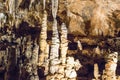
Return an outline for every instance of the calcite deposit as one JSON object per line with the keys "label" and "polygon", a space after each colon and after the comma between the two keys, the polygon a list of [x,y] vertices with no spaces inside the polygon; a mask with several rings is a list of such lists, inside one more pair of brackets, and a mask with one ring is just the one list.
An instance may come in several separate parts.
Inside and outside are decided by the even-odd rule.
{"label": "calcite deposit", "polygon": [[0,0],[0,80],[120,80],[120,22],[120,0]]}

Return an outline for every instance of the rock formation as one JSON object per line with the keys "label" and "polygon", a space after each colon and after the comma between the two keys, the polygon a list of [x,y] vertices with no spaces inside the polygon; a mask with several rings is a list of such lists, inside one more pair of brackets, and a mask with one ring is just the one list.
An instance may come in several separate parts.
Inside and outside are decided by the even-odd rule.
{"label": "rock formation", "polygon": [[61,55],[60,53],[61,56],[62,64],[65,64],[66,62],[66,56],[68,47],[68,43],[67,36],[68,33],[65,23],[62,23],[61,28],[61,45],[60,43]]}
{"label": "rock formation", "polygon": [[120,59],[119,55],[120,49],[120,7],[119,9],[120,4],[120,0],[0,0],[0,80],[93,80],[120,80]]}
{"label": "rock formation", "polygon": [[105,65],[105,70],[103,71],[102,80],[117,80],[116,77],[116,71],[118,59],[118,53],[116,52],[113,53],[108,55],[107,59],[107,63]]}
{"label": "rock formation", "polygon": [[40,43],[39,41],[40,47],[40,52],[39,63],[40,65],[43,64],[45,56],[45,52],[47,47],[47,41],[46,43],[47,35],[47,15],[46,11],[44,11],[43,16],[43,21],[42,19],[43,22],[42,23],[40,37]]}
{"label": "rock formation", "polygon": [[95,80],[100,80],[99,77],[100,77],[98,64],[95,63],[94,66],[94,74]]}

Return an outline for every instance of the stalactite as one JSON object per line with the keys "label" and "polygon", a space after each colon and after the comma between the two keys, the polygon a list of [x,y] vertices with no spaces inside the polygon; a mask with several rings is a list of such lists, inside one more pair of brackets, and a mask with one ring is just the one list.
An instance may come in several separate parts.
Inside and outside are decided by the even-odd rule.
{"label": "stalactite", "polygon": [[43,8],[45,11],[46,1],[46,0],[43,0]]}
{"label": "stalactite", "polygon": [[15,10],[15,0],[8,0],[8,9],[10,14],[13,14]]}
{"label": "stalactite", "polygon": [[83,50],[83,48],[81,43],[78,39],[77,44],[78,42],[78,48],[79,50]]}
{"label": "stalactite", "polygon": [[15,6],[16,10],[18,10],[23,0],[15,0]]}
{"label": "stalactite", "polygon": [[68,33],[65,23],[62,23],[61,28],[61,42],[60,46],[61,50],[61,56],[62,64],[65,64],[66,60],[66,56],[68,47],[67,34]]}
{"label": "stalactite", "polygon": [[31,9],[33,4],[35,0],[30,0],[29,11]]}
{"label": "stalactite", "polygon": [[58,7],[58,0],[51,0],[52,2],[52,15],[54,19],[56,18]]}
{"label": "stalactite", "polygon": [[8,20],[7,20],[10,28],[12,26],[15,24],[15,15],[16,17],[15,12],[16,12],[15,5],[15,0],[7,0],[6,3],[7,11],[6,11],[8,14],[7,13],[8,17],[7,15],[8,19],[7,17]]}
{"label": "stalactite", "polygon": [[4,25],[6,22],[7,18],[5,14],[4,13],[0,13],[0,28],[3,27],[4,27]]}
{"label": "stalactite", "polygon": [[109,54],[107,58],[107,63],[105,65],[105,70],[103,70],[102,80],[116,80],[116,70],[118,59],[118,53],[116,52]]}
{"label": "stalactite", "polygon": [[[94,80],[120,80],[120,77],[116,77],[116,68],[119,69],[119,62],[117,67],[117,61],[118,53],[115,52],[111,54],[108,54],[107,60],[105,64],[105,68],[102,76],[99,74],[103,73],[101,71],[104,66],[104,61],[107,52],[119,51],[119,22],[120,22],[119,13],[119,0],[62,0],[0,0],[0,80],[4,75],[4,80],[40,80],[55,80],[86,80],[94,76]],[[78,28],[82,27],[82,31],[76,30],[76,25]],[[88,71],[92,71],[93,63],[94,65],[94,73]],[[89,34],[86,36],[81,36],[82,32],[84,34]],[[68,45],[68,41],[70,41],[71,45]],[[99,73],[98,65],[99,64],[100,71]],[[109,35],[113,36],[115,37],[109,37]],[[117,70],[117,73],[119,73],[119,70]],[[63,24],[60,26],[61,22]],[[82,61],[82,66],[80,61]],[[103,39],[102,37],[106,37]],[[67,50],[69,46],[69,50]],[[108,51],[107,49],[111,49]],[[88,77],[84,76],[87,75]],[[52,37],[51,35],[52,32]]]}

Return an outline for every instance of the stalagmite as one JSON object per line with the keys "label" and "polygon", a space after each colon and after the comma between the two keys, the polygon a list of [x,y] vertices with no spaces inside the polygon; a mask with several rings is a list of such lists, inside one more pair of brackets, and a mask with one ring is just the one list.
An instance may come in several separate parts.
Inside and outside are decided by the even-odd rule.
{"label": "stalagmite", "polygon": [[[57,27],[57,23],[56,16],[58,4],[58,0],[52,0],[52,14],[54,19],[53,24],[52,30],[53,28],[52,42],[50,56],[50,73],[54,75],[51,75],[47,76],[47,80],[57,80],[55,79],[60,80],[65,79],[65,80],[69,79],[72,80],[76,80],[77,75],[76,71],[81,67],[81,65],[79,61],[80,60],[74,60],[74,58],[72,57],[68,57],[66,58],[67,49],[68,49],[67,33],[68,33],[67,30],[65,23],[62,23],[61,30],[61,42],[60,46],[61,52],[60,56],[61,60],[59,60],[59,37]],[[59,64],[62,63],[62,65]]]}
{"label": "stalagmite", "polygon": [[42,65],[44,61],[45,56],[45,52],[47,44],[46,40],[47,38],[47,15],[46,11],[44,11],[43,18],[43,20],[41,28],[40,41],[39,46],[40,44],[40,50],[39,61],[39,65]]}
{"label": "stalagmite", "polygon": [[109,54],[107,58],[107,63],[105,65],[105,70],[103,70],[102,80],[116,80],[116,70],[118,59],[118,53],[116,52]]}
{"label": "stalagmite", "polygon": [[49,44],[46,45],[45,54],[45,59],[46,61],[49,57]]}
{"label": "stalagmite", "polygon": [[6,66],[6,61],[7,57],[6,52],[7,51],[3,50],[1,51],[0,52],[0,71],[5,70]]}
{"label": "stalagmite", "polygon": [[65,23],[62,23],[61,30],[61,45],[60,43],[61,51],[61,56],[62,64],[65,64],[66,60],[66,56],[68,47],[67,48],[68,44],[67,37],[67,32],[68,34],[67,29]]}
{"label": "stalagmite", "polygon": [[[37,74],[38,68],[37,69],[38,61],[38,57],[39,47],[36,41],[35,40],[33,44],[33,42],[30,35],[29,37],[28,35],[26,43],[25,44],[24,43],[24,39],[23,41],[23,45],[25,45],[26,44],[26,48],[24,53],[23,53],[25,57],[23,61],[22,59],[22,63],[21,61],[18,62],[22,65],[18,66],[20,67],[20,70],[19,75],[20,73],[19,79],[22,80],[20,79],[31,80],[39,80],[38,73]],[[25,75],[27,72],[28,76],[24,77],[24,73]]]}
{"label": "stalagmite", "polygon": [[57,22],[56,17],[58,6],[58,0],[52,0],[52,14],[54,19],[52,28],[53,32],[52,37],[52,42],[50,55],[50,59],[58,58],[59,54],[58,56],[59,46],[59,39],[57,27]]}
{"label": "stalagmite", "polygon": [[45,67],[44,74],[45,75],[47,75],[49,71],[49,44],[47,44],[45,52],[45,57],[44,55],[45,62],[44,60],[43,66]]}
{"label": "stalagmite", "polygon": [[57,27],[57,22],[55,18],[53,24],[53,29],[52,42],[50,55],[50,59],[54,59],[59,57],[59,39]]}
{"label": "stalagmite", "polygon": [[[30,62],[31,60],[30,59],[32,55],[32,44],[31,37],[29,36],[27,41],[25,53],[24,54],[26,58],[25,57],[25,62],[22,64],[24,64],[23,68],[26,70],[24,71],[28,73],[28,76],[25,78],[28,80],[30,80],[30,76],[32,75],[32,63]],[[21,80],[22,78],[24,76],[21,76]],[[21,73],[26,74],[24,72]]]}
{"label": "stalagmite", "polygon": [[32,44],[31,40],[29,42],[28,40],[26,47],[25,56],[27,59],[31,59],[30,58],[32,54]]}
{"label": "stalagmite", "polygon": [[67,57],[67,61],[65,62],[67,62],[65,72],[65,77],[69,79],[69,78],[75,80],[76,80],[77,76],[77,75],[76,71],[79,70],[80,66],[81,68],[82,66],[78,60],[75,61],[73,57]]}
{"label": "stalagmite", "polygon": [[58,6],[58,0],[52,0],[52,14],[54,19],[52,28],[53,32],[52,37],[52,41],[50,55],[50,73],[54,74],[56,71],[57,73],[58,67],[57,65],[61,63],[60,62],[58,58],[59,56],[59,36],[57,26],[57,22],[56,17]]}
{"label": "stalagmite", "polygon": [[[92,80],[120,80],[119,69],[120,64],[119,59],[118,53],[120,48],[120,8],[119,9],[120,4],[120,0],[0,0],[0,80],[90,80],[91,78],[95,78]],[[118,51],[111,54],[107,54],[114,51]],[[105,68],[102,75],[102,71],[105,66]]]}
{"label": "stalagmite", "polygon": [[49,55],[49,45],[46,40],[47,38],[47,13],[45,9],[45,4],[46,0],[43,0],[43,10],[44,10],[42,24],[41,29],[40,40],[40,44],[39,42],[40,48],[39,62],[38,60],[39,64],[38,65],[45,68],[44,71],[44,75],[47,75],[49,71],[49,59],[48,61]]}
{"label": "stalagmite", "polygon": [[94,74],[95,80],[99,80],[100,75],[99,72],[98,64],[96,64],[98,63],[94,64]]}
{"label": "stalagmite", "polygon": [[101,53],[101,51],[98,45],[95,49],[94,47],[94,51],[96,55],[100,55]]}
{"label": "stalagmite", "polygon": [[46,60],[45,61],[43,65],[45,67],[44,74],[45,76],[48,75],[49,71],[49,60],[48,59]]}
{"label": "stalagmite", "polygon": [[52,42],[50,55],[50,59],[54,59],[59,57],[59,38],[57,28],[57,22],[58,21],[54,20],[53,27],[53,31]]}
{"label": "stalagmite", "polygon": [[32,73],[30,77],[30,80],[39,80],[38,74],[37,71],[38,70],[37,67],[38,57],[39,47],[35,41],[34,45],[31,58],[30,62],[32,65]]}
{"label": "stalagmite", "polygon": [[45,10],[45,0],[43,0],[43,10],[44,10],[42,24],[41,29],[40,40],[40,44],[39,42],[40,47],[40,51],[39,60],[39,65],[40,67],[43,63],[44,62],[46,54],[47,56],[49,55],[44,53],[46,53],[46,48],[48,48],[46,40],[47,38],[47,12]]}
{"label": "stalagmite", "polygon": [[[57,57],[58,59],[58,55],[59,43],[59,38],[58,34],[57,25],[56,15],[57,11],[58,3],[55,3],[59,1],[57,0],[52,0],[52,14],[54,19],[52,29],[53,30],[52,39],[51,51],[50,56],[51,54],[50,59],[53,59]],[[55,53],[55,54],[54,55],[54,53]]]}

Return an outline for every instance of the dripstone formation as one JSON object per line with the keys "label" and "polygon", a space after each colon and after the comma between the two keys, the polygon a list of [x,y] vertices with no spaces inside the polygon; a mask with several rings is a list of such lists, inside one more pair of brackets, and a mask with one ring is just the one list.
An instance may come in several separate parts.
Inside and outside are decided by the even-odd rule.
{"label": "dripstone formation", "polygon": [[120,1],[118,0],[0,0],[0,80],[120,80],[120,37]]}

